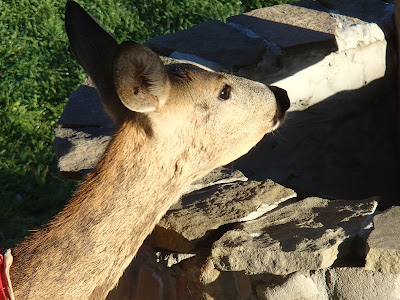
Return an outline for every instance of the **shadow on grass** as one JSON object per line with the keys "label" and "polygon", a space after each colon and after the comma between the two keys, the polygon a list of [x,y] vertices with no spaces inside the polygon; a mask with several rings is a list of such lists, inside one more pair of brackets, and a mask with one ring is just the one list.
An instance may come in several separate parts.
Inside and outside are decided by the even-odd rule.
{"label": "shadow on grass", "polygon": [[37,174],[32,169],[30,173],[20,174],[5,170],[0,170],[0,245],[3,247],[12,247],[19,241],[20,241],[33,230],[38,228],[47,222],[65,205],[76,186],[77,182],[70,180],[62,180],[58,178],[56,166],[52,166],[52,171],[47,173]]}

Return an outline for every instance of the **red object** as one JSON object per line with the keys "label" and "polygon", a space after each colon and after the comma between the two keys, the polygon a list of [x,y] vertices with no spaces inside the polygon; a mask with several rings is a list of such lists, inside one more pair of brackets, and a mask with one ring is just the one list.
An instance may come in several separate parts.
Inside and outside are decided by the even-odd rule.
{"label": "red object", "polygon": [[[11,283],[9,280],[8,273],[7,273],[12,262],[12,257],[10,254],[6,255],[6,251],[7,249],[0,248],[0,300],[10,300],[14,299]],[[7,263],[4,256],[8,257],[9,259],[11,256],[11,260],[7,260]]]}
{"label": "red object", "polygon": [[8,282],[6,278],[4,261],[2,253],[6,249],[0,248],[0,300],[6,300],[8,299],[6,295],[5,286],[7,283]]}

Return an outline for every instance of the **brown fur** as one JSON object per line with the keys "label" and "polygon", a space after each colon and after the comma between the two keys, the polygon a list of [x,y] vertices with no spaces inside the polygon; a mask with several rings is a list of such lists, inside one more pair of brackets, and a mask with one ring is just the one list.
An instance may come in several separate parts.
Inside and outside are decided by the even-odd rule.
{"label": "brown fur", "polygon": [[[66,21],[72,48],[79,61],[92,78],[105,107],[115,121],[117,129],[103,156],[97,166],[74,194],[69,204],[48,224],[29,237],[14,250],[15,261],[11,273],[16,299],[104,299],[109,291],[113,288],[147,236],[172,204],[178,200],[185,187],[214,168],[226,164],[246,153],[268,132],[278,126],[288,105],[287,96],[278,104],[272,92],[266,86],[241,78],[213,72],[190,64],[178,64],[165,67],[157,56],[148,49],[136,43],[118,45],[109,41],[110,37],[93,23],[81,8],[72,2],[68,2]],[[226,101],[219,99],[220,92],[227,84],[232,87],[232,96]],[[98,51],[99,45],[107,45],[110,49]],[[85,44],[88,35],[94,38]],[[99,66],[98,61],[103,61],[105,65]],[[107,58],[112,53],[113,59]]]}

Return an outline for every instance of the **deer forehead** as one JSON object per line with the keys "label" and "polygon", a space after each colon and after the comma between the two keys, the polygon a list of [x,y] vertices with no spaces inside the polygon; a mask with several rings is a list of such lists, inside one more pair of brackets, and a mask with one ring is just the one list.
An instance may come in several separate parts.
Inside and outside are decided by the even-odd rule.
{"label": "deer forehead", "polygon": [[167,71],[172,84],[171,98],[176,99],[178,102],[191,100],[195,102],[203,102],[207,99],[212,101],[221,102],[218,98],[224,86],[229,85],[232,89],[232,97],[225,102],[236,101],[245,103],[250,102],[254,105],[261,105],[262,108],[269,103],[273,105],[275,110],[275,99],[271,90],[264,84],[240,77],[223,73],[216,72],[201,65],[186,63],[180,64],[171,64],[166,66]]}

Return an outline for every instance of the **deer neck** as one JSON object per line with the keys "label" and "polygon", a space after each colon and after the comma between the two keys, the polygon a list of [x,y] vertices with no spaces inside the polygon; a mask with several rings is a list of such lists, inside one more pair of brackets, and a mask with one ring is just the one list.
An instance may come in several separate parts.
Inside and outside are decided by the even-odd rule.
{"label": "deer neck", "polygon": [[195,178],[183,169],[185,155],[181,153],[168,153],[168,146],[153,140],[144,130],[133,123],[126,122],[120,128],[113,138],[98,165],[75,193],[70,202],[51,222],[20,244],[14,251],[15,258],[11,273],[16,299],[103,299],[115,285],[125,269],[130,263],[144,240],[172,204],[178,200],[184,188]]}

